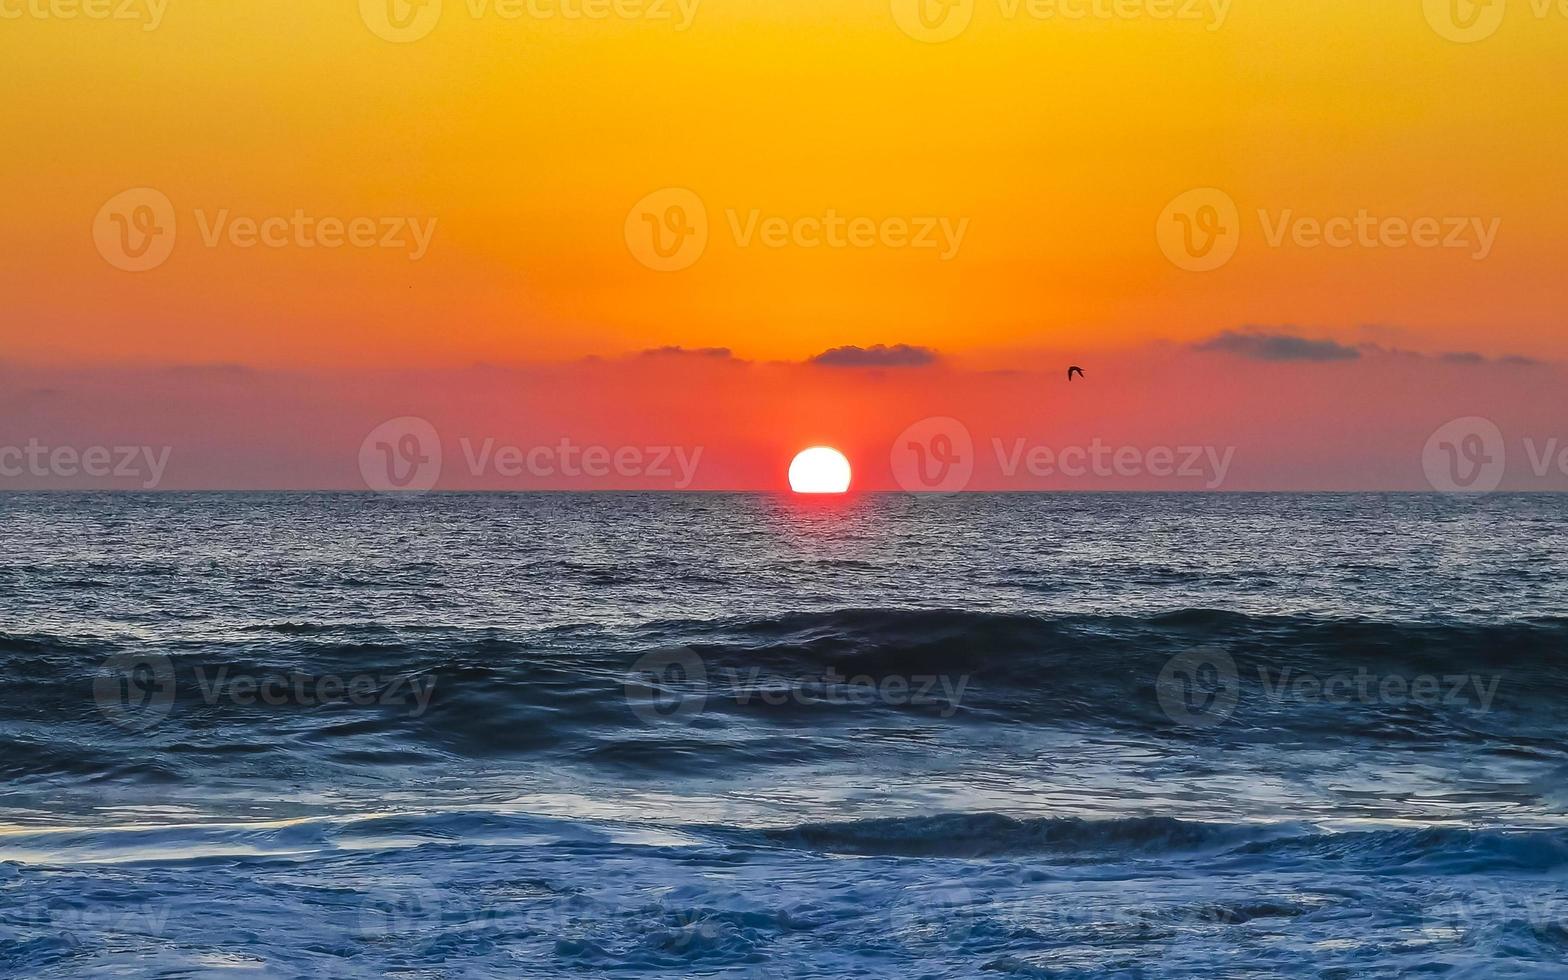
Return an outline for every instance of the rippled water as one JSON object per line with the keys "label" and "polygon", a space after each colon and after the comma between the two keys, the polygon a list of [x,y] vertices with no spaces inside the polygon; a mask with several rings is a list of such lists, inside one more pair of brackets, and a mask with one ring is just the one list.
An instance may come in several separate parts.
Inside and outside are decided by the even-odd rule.
{"label": "rippled water", "polygon": [[0,495],[0,970],[60,977],[84,972],[463,975],[1232,977],[1561,975],[1568,946],[1568,747],[1562,706],[1568,696],[1568,497],[1363,495],[873,495],[826,501],[763,495],[94,495]]}

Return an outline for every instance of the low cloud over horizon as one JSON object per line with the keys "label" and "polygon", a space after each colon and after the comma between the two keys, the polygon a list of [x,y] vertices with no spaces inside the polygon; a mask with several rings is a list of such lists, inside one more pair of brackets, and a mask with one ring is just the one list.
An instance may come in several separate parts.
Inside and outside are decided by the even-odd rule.
{"label": "low cloud over horizon", "polygon": [[1226,330],[1207,340],[1192,344],[1193,349],[1202,352],[1217,351],[1265,361],[1324,361],[1353,360],[1362,357],[1361,349],[1326,339],[1312,339],[1285,332],[1267,332],[1253,327],[1239,330]]}
{"label": "low cloud over horizon", "polygon": [[690,348],[678,345],[666,345],[658,347],[645,349],[640,352],[639,357],[699,357],[723,360],[738,360],[730,347],[712,347]]}
{"label": "low cloud over horizon", "polygon": [[[888,463],[892,449],[914,425],[950,426],[977,466],[970,489],[1209,490],[1181,479],[1032,476],[1025,464],[1036,450],[1115,450],[1235,453],[1220,490],[1423,490],[1422,449],[1438,427],[1469,415],[1489,419],[1504,433],[1517,489],[1568,489],[1557,476],[1535,477],[1529,462],[1564,441],[1560,393],[1568,382],[1561,364],[1527,369],[1467,357],[1354,347],[1362,355],[1328,364],[1288,359],[1239,369],[1234,356],[1167,345],[1076,351],[1089,377],[1068,384],[1060,355],[1019,353],[1007,371],[942,359],[942,370],[895,370],[886,364],[930,363],[898,353],[849,357],[856,370],[806,361],[747,361],[719,348],[672,349],[572,362],[406,368],[234,370],[233,366],[71,368],[0,365],[0,468],[15,469],[17,453],[64,452],[68,459],[144,446],[160,463],[160,489],[365,489],[358,460],[368,434],[395,420],[416,419],[438,432],[446,463],[438,489],[780,489],[790,457],[807,445],[835,445],[853,461],[858,489],[899,489]],[[692,464],[690,484],[639,474],[596,478],[591,472],[515,476],[507,462],[565,445],[609,458],[688,460]],[[0,489],[140,489],[111,477],[86,481],[71,473],[0,475]]]}
{"label": "low cloud over horizon", "polygon": [[941,359],[936,351],[927,347],[899,343],[892,345],[877,344],[867,348],[851,345],[836,347],[823,352],[809,359],[809,363],[835,367],[908,367],[925,366],[937,363]]}
{"label": "low cloud over horizon", "polygon": [[1384,355],[1431,359],[1453,364],[1470,365],[1498,364],[1516,366],[1535,366],[1545,363],[1534,358],[1514,354],[1492,357],[1474,351],[1449,351],[1429,353],[1368,342],[1351,345],[1327,338],[1304,337],[1292,327],[1276,328],[1244,327],[1222,331],[1207,339],[1191,344],[1191,349],[1200,352],[1219,352],[1267,362],[1320,362],[1353,361],[1366,356]]}

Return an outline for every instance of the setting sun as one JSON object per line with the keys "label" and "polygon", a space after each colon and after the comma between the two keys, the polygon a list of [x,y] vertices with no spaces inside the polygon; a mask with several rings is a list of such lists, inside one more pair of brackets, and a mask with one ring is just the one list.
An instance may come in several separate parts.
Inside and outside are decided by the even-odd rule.
{"label": "setting sun", "polygon": [[806,494],[830,494],[845,493],[850,487],[851,469],[847,458],[837,450],[829,447],[814,447],[804,450],[796,455],[790,466],[789,473],[790,486],[794,492]]}

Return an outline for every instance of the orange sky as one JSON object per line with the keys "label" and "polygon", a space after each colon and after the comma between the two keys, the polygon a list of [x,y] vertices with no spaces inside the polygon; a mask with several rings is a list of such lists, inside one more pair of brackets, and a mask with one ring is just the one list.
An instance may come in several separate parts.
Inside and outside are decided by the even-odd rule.
{"label": "orange sky", "polygon": [[[764,484],[776,450],[816,437],[871,445],[956,401],[983,430],[1011,424],[1019,393],[987,401],[990,369],[1027,369],[1054,386],[1064,358],[1092,364],[1102,430],[1138,431],[1154,377],[1162,411],[1203,430],[1253,427],[1281,389],[1311,393],[1348,374],[1372,394],[1350,399],[1373,434],[1364,450],[1339,422],[1333,478],[1314,482],[1280,459],[1259,484],[1408,484],[1410,455],[1388,420],[1419,409],[1412,433],[1469,412],[1520,417],[1515,427],[1545,436],[1556,424],[1546,402],[1567,352],[1562,277],[1568,96],[1561,77],[1568,16],[1535,0],[1512,0],[1465,29],[1444,1],[962,0],[943,19],[904,0],[450,0],[410,8],[404,0],[196,3],[191,0],[0,0],[0,52],[16,97],[0,102],[0,188],[7,218],[0,274],[4,439],[21,440],[74,425],[27,392],[63,390],[114,405],[134,379],[173,366],[229,365],[313,382],[269,387],[269,405],[351,410],[325,391],[384,370],[421,373],[420,399],[395,411],[433,417],[467,395],[449,386],[473,363],[578,373],[585,355],[625,365],[640,381],[615,380],[556,427],[588,431],[602,411],[630,436],[649,410],[640,389],[669,388],[733,424],[704,440],[736,446],[733,484]],[[801,363],[831,347],[877,344],[929,347],[940,367],[830,370]],[[739,385],[634,355],[664,345],[729,348],[751,380]],[[1227,331],[1332,342],[1354,353],[1317,359],[1259,346],[1193,350]],[[158,396],[200,409],[228,396],[198,371]],[[525,397],[466,424],[502,431],[528,406]],[[191,485],[258,481],[215,463],[190,475]],[[1291,445],[1314,445],[1322,425],[1289,411]],[[1455,352],[1547,362],[1531,368],[1441,358]],[[141,400],[118,409],[156,429],[159,410]],[[1179,385],[1195,363],[1216,367],[1201,390]],[[329,482],[328,471],[300,464],[298,483]],[[1336,419],[1347,402],[1303,396]]]}

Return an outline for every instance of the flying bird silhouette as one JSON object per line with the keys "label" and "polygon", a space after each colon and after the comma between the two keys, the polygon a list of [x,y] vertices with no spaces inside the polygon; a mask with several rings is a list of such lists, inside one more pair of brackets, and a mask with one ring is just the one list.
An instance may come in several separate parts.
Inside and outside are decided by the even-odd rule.
{"label": "flying bird silhouette", "polygon": [[1068,369],[1067,376],[1070,383],[1074,379],[1074,375],[1081,378],[1084,377],[1084,372],[1082,368],[1077,366],[1070,366]]}

